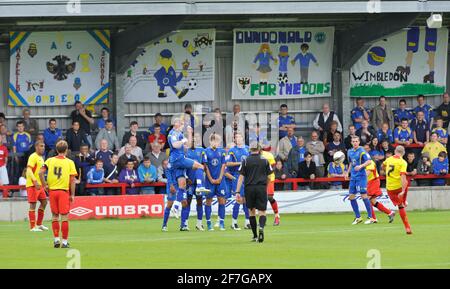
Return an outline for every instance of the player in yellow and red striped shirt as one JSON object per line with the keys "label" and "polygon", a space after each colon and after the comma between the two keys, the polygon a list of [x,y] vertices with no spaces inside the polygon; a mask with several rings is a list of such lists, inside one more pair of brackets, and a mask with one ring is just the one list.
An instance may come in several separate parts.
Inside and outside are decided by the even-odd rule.
{"label": "player in yellow and red striped shirt", "polygon": [[366,171],[368,178],[367,193],[372,206],[372,217],[377,224],[376,216],[373,207],[376,207],[380,211],[386,213],[389,217],[389,223],[393,223],[395,212],[387,208],[382,204],[377,201],[377,198],[383,194],[380,188],[380,181],[379,176],[375,162],[371,160],[369,165],[366,167]]}

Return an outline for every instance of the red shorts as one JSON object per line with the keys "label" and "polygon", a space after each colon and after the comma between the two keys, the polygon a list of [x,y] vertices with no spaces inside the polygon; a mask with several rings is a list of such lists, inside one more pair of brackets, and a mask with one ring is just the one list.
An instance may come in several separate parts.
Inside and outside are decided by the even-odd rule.
{"label": "red shorts", "polygon": [[275,182],[273,181],[272,181],[268,183],[267,186],[267,194],[271,196],[275,195],[274,194],[275,189],[274,186]]}
{"label": "red shorts", "polygon": [[368,196],[373,197],[377,197],[382,195],[382,192],[380,188],[380,179],[376,178],[378,179],[374,179],[368,182],[367,190]]}
{"label": "red shorts", "polygon": [[70,207],[70,195],[68,191],[60,190],[50,190],[49,194],[50,196],[50,202],[51,212],[54,214],[58,214],[65,215],[69,213]]}
{"label": "red shorts", "polygon": [[45,191],[43,187],[42,186],[40,190],[35,189],[37,188],[33,186],[34,187],[28,187],[26,188],[28,200],[29,203],[36,203],[38,199],[39,200],[43,200],[47,199],[47,197]]}
{"label": "red shorts", "polygon": [[404,198],[401,198],[397,195],[402,192],[402,191],[401,187],[400,189],[392,190],[387,190],[389,196],[392,202],[395,206],[398,206],[402,204],[406,201],[407,193],[408,189],[406,189],[405,193],[403,197]]}

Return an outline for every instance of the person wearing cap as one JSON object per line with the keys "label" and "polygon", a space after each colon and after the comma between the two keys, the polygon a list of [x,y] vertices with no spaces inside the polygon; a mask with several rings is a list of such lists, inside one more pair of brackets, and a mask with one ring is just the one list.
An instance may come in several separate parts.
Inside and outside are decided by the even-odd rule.
{"label": "person wearing cap", "polygon": [[155,131],[154,130],[156,124],[158,124],[161,130],[160,130],[163,135],[167,136],[168,131],[169,127],[164,121],[163,123],[163,118],[162,114],[158,112],[158,113],[155,114],[155,119],[154,123],[149,129],[149,130],[152,135]]}
{"label": "person wearing cap", "polygon": [[174,68],[175,62],[172,56],[172,52],[168,49],[165,49],[160,52],[159,63],[162,67],[155,72],[154,76],[157,81],[158,87],[159,85],[158,97],[163,98],[168,96],[165,92],[165,88],[168,87],[174,92],[179,99],[185,96],[190,89],[185,88],[180,91],[176,86],[183,78],[187,77],[187,70],[188,66],[183,66],[182,72],[177,76]]}
{"label": "person wearing cap", "polygon": [[[266,221],[266,212],[268,199],[267,190],[267,186],[270,180],[270,175],[273,174],[273,170],[269,163],[269,161],[260,155],[261,147],[257,142],[252,142],[250,145],[250,154],[247,158],[243,160],[239,172],[240,173],[236,190],[236,197],[240,199],[240,191],[243,183],[245,186],[245,201],[249,210],[250,215],[249,219],[253,234],[252,242],[257,242],[262,243],[264,240],[264,229]],[[256,210],[258,210],[259,220],[259,234],[257,234]]]}

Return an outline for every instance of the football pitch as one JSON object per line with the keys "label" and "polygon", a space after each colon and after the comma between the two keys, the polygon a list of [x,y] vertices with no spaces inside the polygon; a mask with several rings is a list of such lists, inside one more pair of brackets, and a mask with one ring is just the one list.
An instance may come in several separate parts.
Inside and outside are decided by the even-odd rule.
{"label": "football pitch", "polygon": [[[191,232],[178,232],[179,220],[171,218],[169,222],[169,232],[161,232],[161,219],[151,218],[124,220],[110,219],[104,220],[70,221],[70,237],[71,249],[55,249],[52,245],[53,238],[51,232],[29,232],[27,222],[0,222],[0,268],[65,268],[73,256],[73,252],[79,252],[81,268],[232,268],[364,268],[376,261],[383,268],[450,268],[450,211],[416,211],[408,213],[414,235],[406,235],[399,214],[391,225],[387,221],[387,217],[378,212],[379,224],[350,226],[353,218],[351,213],[339,214],[300,214],[282,215],[280,227],[272,226],[273,216],[269,216],[265,242],[261,244],[250,242],[251,234],[249,230],[233,231],[229,228],[230,218],[226,219],[227,231],[203,232],[195,231],[193,218],[190,219]],[[51,228],[50,221],[43,224]],[[241,226],[244,219],[240,219]]]}

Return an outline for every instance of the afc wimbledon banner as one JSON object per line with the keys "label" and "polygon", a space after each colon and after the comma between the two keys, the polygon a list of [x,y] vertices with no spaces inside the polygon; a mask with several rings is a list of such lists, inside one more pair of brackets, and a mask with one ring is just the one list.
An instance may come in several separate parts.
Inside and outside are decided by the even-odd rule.
{"label": "afc wimbledon banner", "polygon": [[374,43],[370,48],[353,66],[351,70],[351,83],[350,96],[357,97],[402,96],[414,96],[420,94],[428,95],[441,94],[445,91],[446,84],[448,28],[430,29],[426,27],[411,27],[392,36]]}
{"label": "afc wimbledon banner", "polygon": [[121,78],[123,85],[125,102],[165,102],[196,101],[214,101],[214,93],[215,41],[215,29],[206,30],[187,30],[181,31],[160,41],[147,46]]}
{"label": "afc wimbledon banner", "polygon": [[106,30],[91,30],[86,31],[42,32],[10,32],[10,77],[8,101],[9,106],[38,106],[71,105],[78,99],[86,104],[108,103],[109,83],[110,32]]}
{"label": "afc wimbledon banner", "polygon": [[334,27],[324,27],[322,28],[279,28],[251,29],[234,29],[233,78],[232,99],[279,99],[321,96],[331,96],[332,61],[334,38]]}

